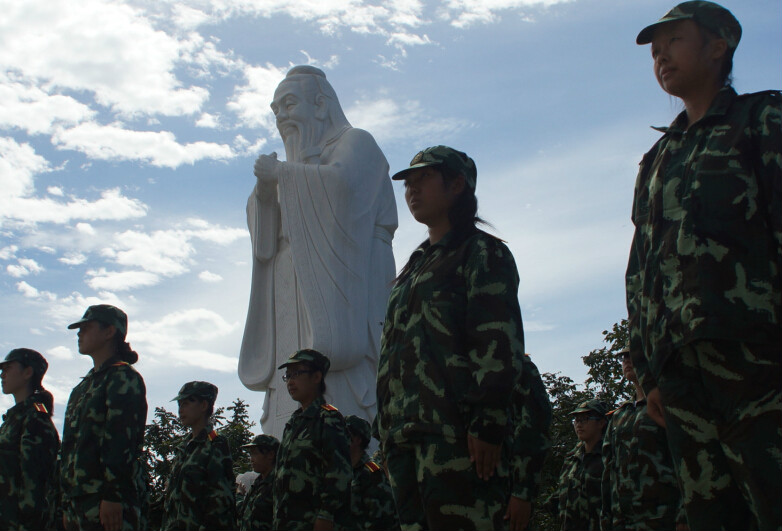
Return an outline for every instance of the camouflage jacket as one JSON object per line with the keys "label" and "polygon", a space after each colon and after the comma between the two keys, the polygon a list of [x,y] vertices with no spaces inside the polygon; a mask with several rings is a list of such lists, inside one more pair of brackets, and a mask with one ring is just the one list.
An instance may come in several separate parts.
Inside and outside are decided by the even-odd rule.
{"label": "camouflage jacket", "polygon": [[644,390],[651,391],[670,352],[696,339],[717,339],[777,344],[782,333],[780,326],[782,300],[782,98],[777,91],[738,96],[730,86],[719,92],[705,116],[686,130],[687,118],[684,112],[669,127],[659,129],[665,134],[642,159],[636,183],[632,213],[635,230],[626,276],[626,286],[633,364]]}
{"label": "camouflage jacket", "polygon": [[49,528],[55,507],[50,502],[49,496],[54,480],[54,469],[59,443],[59,437],[46,406],[37,400],[36,395],[32,395],[25,400],[9,409],[3,417],[3,422],[0,426],[0,512],[1,518],[0,529],[31,531]]}
{"label": "camouflage jacket", "polygon": [[364,454],[361,460],[353,470],[353,479],[351,485],[351,507],[353,526],[356,531],[391,531],[400,528],[395,505],[389,481],[383,468]]}
{"label": "camouflage jacket", "polygon": [[646,400],[626,402],[610,414],[610,420],[603,442],[602,452],[604,465],[602,493],[602,531],[623,531],[627,529],[671,530],[676,527],[677,517],[681,504],[681,499],[664,428],[658,426],[646,413]]}
{"label": "camouflage jacket", "polygon": [[235,529],[235,512],[233,463],[228,441],[208,427],[194,437],[186,439],[177,449],[164,499],[164,520],[162,528],[167,531],[219,531]]}
{"label": "camouflage jacket", "polygon": [[349,445],[344,418],[334,407],[325,403],[323,397],[318,397],[305,409],[296,410],[286,424],[277,458],[274,485],[274,529],[312,529],[317,518],[332,521],[336,529],[349,527],[350,513],[350,486],[353,475],[349,454]]}
{"label": "camouflage jacket", "polygon": [[511,495],[530,502],[535,498],[541,479],[541,472],[546,455],[552,444],[550,429],[552,421],[552,409],[545,386],[537,368],[528,355],[524,354],[522,364],[522,370],[517,372],[518,376],[512,394],[512,418],[510,438],[506,446],[510,452]]}
{"label": "camouflage jacket", "polygon": [[506,435],[514,375],[513,358],[523,355],[523,328],[517,295],[519,280],[515,262],[509,249],[497,238],[476,229],[459,242],[451,232],[432,246],[426,241],[411,255],[407,273],[397,281],[391,292],[383,332],[377,378],[378,430],[382,445],[401,443],[425,435],[437,435],[453,441],[465,438],[468,434],[490,443],[499,444]]}
{"label": "camouflage jacket", "polygon": [[544,507],[560,518],[562,531],[599,531],[601,520],[601,507],[602,503],[601,488],[603,466],[600,442],[591,453],[586,453],[584,442],[579,442],[570,453],[566,456],[560,476],[558,489],[550,496]]}
{"label": "camouflage jacket", "polygon": [[118,502],[139,506],[144,496],[145,488],[142,447],[143,447],[147,407],[145,383],[137,371],[130,365],[116,357],[108,360],[97,369],[93,368],[71,392],[64,419],[61,458],[61,479],[62,495],[64,499],[90,494],[100,494],[103,500]]}
{"label": "camouflage jacket", "polygon": [[272,531],[273,509],[273,495],[274,469],[265,478],[258,476],[253,483],[250,490],[245,496],[239,511],[239,531]]}

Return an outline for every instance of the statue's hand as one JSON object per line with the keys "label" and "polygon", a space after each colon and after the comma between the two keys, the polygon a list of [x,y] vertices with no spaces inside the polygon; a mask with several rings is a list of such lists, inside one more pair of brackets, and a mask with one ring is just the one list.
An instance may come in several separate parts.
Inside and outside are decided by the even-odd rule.
{"label": "statue's hand", "polygon": [[276,184],[277,180],[275,172],[277,167],[281,163],[277,159],[277,154],[274,152],[269,155],[260,155],[256,161],[254,168],[254,175],[258,178],[259,182],[264,183]]}

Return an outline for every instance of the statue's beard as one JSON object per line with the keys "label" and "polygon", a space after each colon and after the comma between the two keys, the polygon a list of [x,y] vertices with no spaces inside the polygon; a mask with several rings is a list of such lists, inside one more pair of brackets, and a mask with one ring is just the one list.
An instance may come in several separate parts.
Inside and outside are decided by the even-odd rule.
{"label": "statue's beard", "polygon": [[319,143],[322,133],[319,121],[315,120],[305,123],[296,122],[289,120],[280,125],[279,129],[285,148],[287,161],[305,163],[308,151]]}

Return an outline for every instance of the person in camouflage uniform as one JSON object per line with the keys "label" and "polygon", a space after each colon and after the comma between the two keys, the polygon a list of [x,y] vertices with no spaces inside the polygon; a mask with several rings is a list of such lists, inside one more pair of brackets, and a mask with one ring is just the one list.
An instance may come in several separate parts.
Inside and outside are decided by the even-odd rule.
{"label": "person in camouflage uniform", "polygon": [[280,444],[277,439],[269,435],[262,434],[255,437],[250,444],[241,446],[249,451],[253,470],[259,474],[239,507],[239,531],[271,531],[273,518],[273,489],[275,465],[276,458]]}
{"label": "person in camouflage uniform", "polygon": [[216,433],[209,422],[219,389],[209,382],[193,381],[184,384],[173,400],[178,402],[180,420],[184,426],[190,428],[190,436],[185,438],[177,450],[173,463],[164,498],[164,518],[162,527],[163,531],[192,531],[235,530],[235,509],[233,464],[229,444],[226,438]]}
{"label": "person in camouflage uniform", "polygon": [[147,404],[144,380],[132,366],[138,359],[138,355],[125,340],[127,329],[127,315],[121,310],[109,304],[89,306],[81,320],[69,325],[68,329],[78,329],[78,351],[92,358],[94,366],[71,393],[65,413],[61,452],[61,482],[64,526],[69,530],[126,531],[141,529],[144,521],[146,493],[143,459],[143,450]]}
{"label": "person in camouflage uniform", "polygon": [[302,406],[295,411],[285,426],[277,460],[273,489],[274,501],[274,514],[273,529],[278,530],[305,530],[328,531],[332,529],[347,529],[350,521],[350,486],[353,475],[350,463],[349,442],[344,418],[337,408],[325,402],[323,395],[326,389],[324,378],[330,366],[330,360],[320,352],[310,349],[296,351],[279,369],[286,369],[283,379],[286,383],[290,396]]}
{"label": "person in camouflage uniform", "polygon": [[16,404],[7,411],[0,426],[0,530],[33,531],[52,528],[56,502],[48,497],[55,481],[54,467],[59,446],[59,437],[51,419],[53,411],[53,396],[40,385],[49,365],[40,353],[31,349],[19,348],[11,351],[0,365],[0,376],[3,394],[13,394]]}
{"label": "person in camouflage uniform", "polygon": [[507,498],[507,460],[503,458],[502,443],[507,434],[515,372],[514,361],[524,354],[523,326],[517,297],[519,278],[513,256],[502,241],[478,229],[476,188],[477,174],[474,161],[464,153],[445,146],[433,146],[418,153],[407,168],[392,176],[394,180],[405,180],[405,198],[415,219],[428,227],[429,238],[415,250],[397,278],[391,292],[381,342],[377,384],[378,429],[402,529],[501,529]]}
{"label": "person in camouflage uniform", "polygon": [[350,442],[350,453],[353,470],[353,478],[351,486],[351,510],[354,529],[360,531],[383,530],[392,531],[400,528],[396,512],[392,491],[385,471],[381,465],[370,459],[366,451],[371,439],[371,427],[367,421],[354,415],[350,415],[345,418]]}
{"label": "person in camouflage uniform", "polygon": [[510,479],[511,485],[507,511],[505,515],[510,531],[520,531],[526,529],[532,514],[532,502],[537,495],[541,479],[541,472],[545,458],[552,444],[550,429],[552,421],[552,409],[544,383],[537,367],[527,353],[521,359],[522,367],[518,372],[512,395],[512,420],[509,438],[506,445],[510,454]]}
{"label": "person in camouflage uniform", "polygon": [[602,492],[602,531],[660,531],[687,528],[681,504],[681,499],[664,429],[656,424],[647,414],[645,397],[633,368],[629,348],[621,351],[623,374],[635,387],[636,393],[635,400],[625,402],[609,414],[609,423],[603,440],[602,453],[604,466]]}
{"label": "person in camouflage uniform", "polygon": [[562,531],[599,531],[601,523],[601,508],[602,504],[601,487],[603,471],[603,463],[601,451],[602,439],[607,423],[606,415],[610,407],[604,402],[594,398],[581,403],[572,413],[574,427],[579,441],[571,452],[566,456],[560,475],[559,486],[544,504],[544,508],[549,512],[560,517]]}
{"label": "person in camouflage uniform", "polygon": [[635,230],[626,276],[632,362],[647,397],[649,414],[665,427],[680,485],[689,526],[693,529],[782,529],[782,458],[782,357],[780,353],[782,300],[782,96],[777,90],[738,96],[730,83],[733,55],[741,36],[741,26],[729,11],[713,2],[695,1],[678,4],[661,19],[638,33],[637,44],[651,43],[655,74],[664,92],[681,99],[685,108],[642,160],[636,182],[632,215]]}

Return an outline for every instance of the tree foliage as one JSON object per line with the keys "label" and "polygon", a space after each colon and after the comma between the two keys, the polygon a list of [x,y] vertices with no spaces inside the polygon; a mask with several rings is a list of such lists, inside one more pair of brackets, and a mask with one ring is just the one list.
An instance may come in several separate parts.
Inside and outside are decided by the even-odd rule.
{"label": "tree foliage", "polygon": [[[633,386],[623,379],[621,361],[617,356],[627,342],[628,336],[627,321],[623,320],[614,324],[611,329],[602,331],[604,346],[594,350],[581,358],[588,369],[588,377],[583,385],[575,383],[571,378],[560,373],[543,373],[542,376],[552,404],[553,414],[551,433],[553,444],[543,468],[537,506],[554,492],[559,484],[559,475],[566,456],[578,442],[572,424],[572,412],[580,402],[593,398],[603,400],[612,406],[622,402],[633,396]],[[557,518],[538,510],[534,520],[539,530],[554,531],[561,528]]]}

